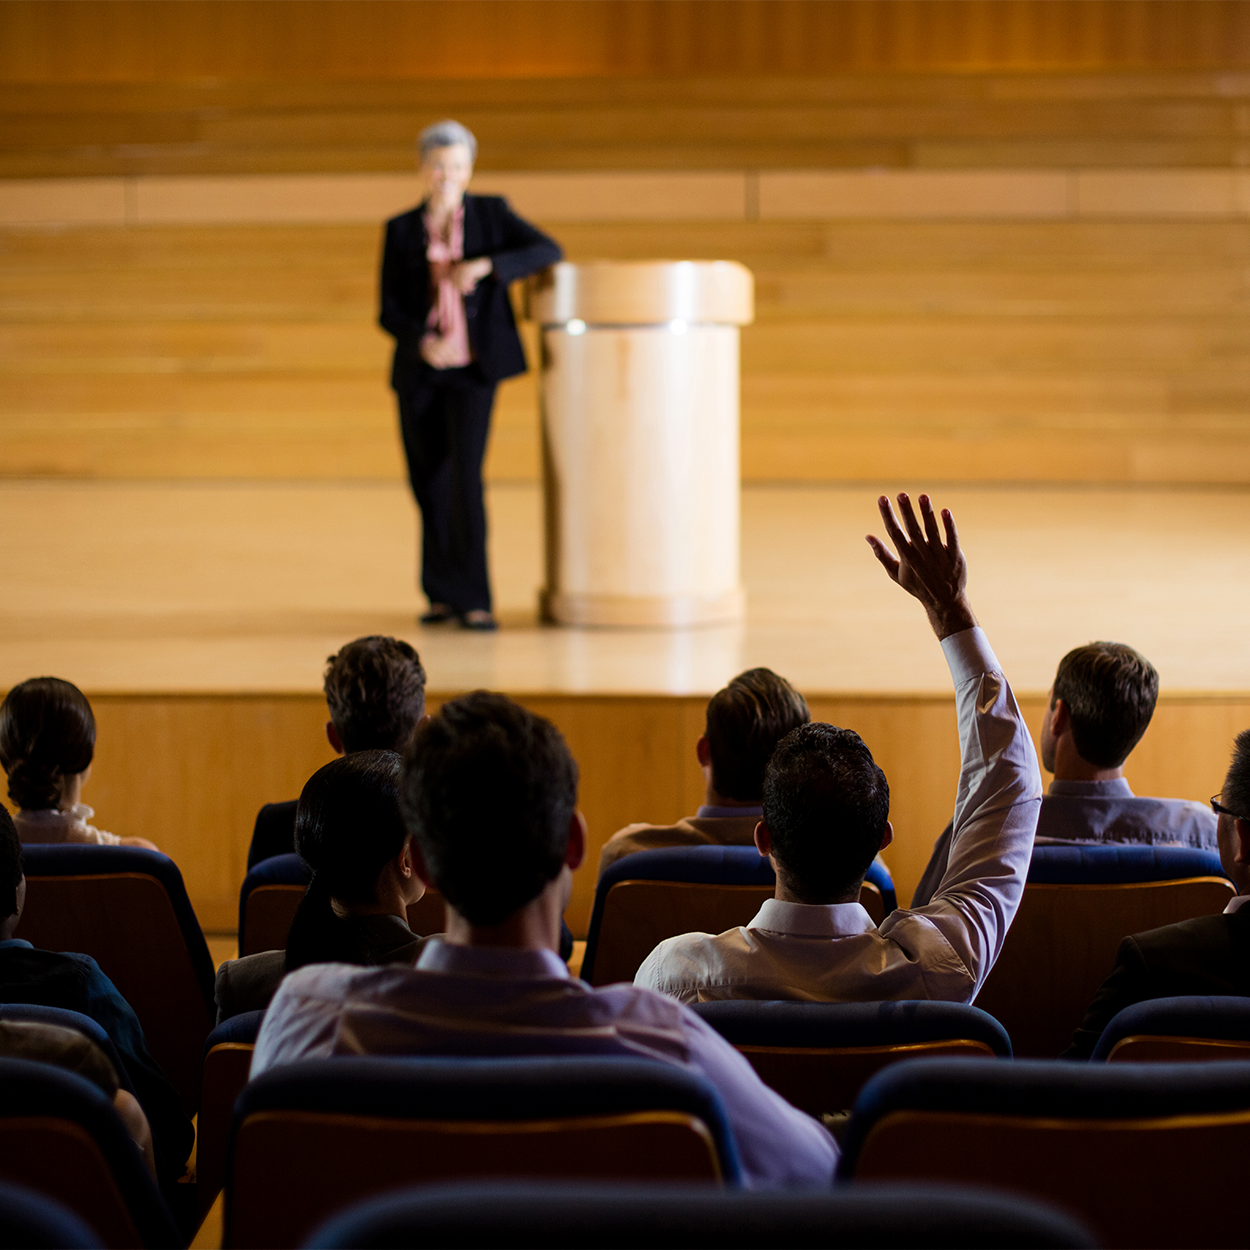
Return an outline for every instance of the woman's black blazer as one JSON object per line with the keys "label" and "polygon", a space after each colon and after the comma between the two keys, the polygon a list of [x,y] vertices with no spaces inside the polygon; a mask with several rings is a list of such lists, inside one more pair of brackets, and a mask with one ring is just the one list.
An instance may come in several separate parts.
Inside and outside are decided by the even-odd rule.
{"label": "woman's black blazer", "polygon": [[[508,283],[560,261],[563,251],[552,239],[515,214],[501,196],[464,195],[464,259],[490,256],[494,270],[464,299],[468,332],[477,367],[488,380],[496,381],[525,372],[527,366],[507,292]],[[431,298],[423,204],[387,222],[381,274],[381,326],[397,340],[390,384],[401,390],[422,365],[418,346],[425,331]]]}

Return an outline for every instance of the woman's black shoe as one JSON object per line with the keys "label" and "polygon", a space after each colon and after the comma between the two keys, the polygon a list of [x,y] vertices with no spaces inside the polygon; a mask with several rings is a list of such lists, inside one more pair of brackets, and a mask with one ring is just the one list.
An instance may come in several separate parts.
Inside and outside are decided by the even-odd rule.
{"label": "woman's black shoe", "polygon": [[494,617],[489,611],[481,610],[473,610],[460,615],[459,619],[462,628],[477,631],[495,631],[499,628]]}
{"label": "woman's black shoe", "polygon": [[457,614],[454,608],[445,604],[431,604],[429,610],[418,618],[419,624],[426,625],[434,625],[446,623],[456,618]]}

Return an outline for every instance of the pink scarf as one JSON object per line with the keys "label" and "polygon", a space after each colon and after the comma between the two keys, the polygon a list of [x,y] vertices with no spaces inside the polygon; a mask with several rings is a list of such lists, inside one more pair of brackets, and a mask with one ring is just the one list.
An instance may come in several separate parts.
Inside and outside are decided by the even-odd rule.
{"label": "pink scarf", "polygon": [[446,241],[433,230],[428,213],[424,219],[428,241],[427,254],[434,297],[427,322],[428,333],[449,343],[455,350],[453,361],[448,367],[458,367],[470,364],[471,356],[463,298],[450,276],[452,266],[463,258],[464,207],[462,202],[448,221],[448,233]]}

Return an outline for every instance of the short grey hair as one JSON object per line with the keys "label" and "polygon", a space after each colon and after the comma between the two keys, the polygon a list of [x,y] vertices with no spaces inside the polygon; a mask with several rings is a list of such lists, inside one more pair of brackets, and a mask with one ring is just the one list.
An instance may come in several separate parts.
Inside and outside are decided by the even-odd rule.
{"label": "short grey hair", "polygon": [[467,147],[472,161],[476,161],[477,149],[477,141],[472,132],[462,124],[452,119],[445,119],[432,124],[421,131],[417,142],[420,158],[423,162],[432,150],[455,145],[463,145]]}

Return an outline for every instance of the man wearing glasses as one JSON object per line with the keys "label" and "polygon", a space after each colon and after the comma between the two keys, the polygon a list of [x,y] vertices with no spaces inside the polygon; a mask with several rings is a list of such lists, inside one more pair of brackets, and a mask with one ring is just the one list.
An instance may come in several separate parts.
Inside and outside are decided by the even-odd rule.
{"label": "man wearing glasses", "polygon": [[1096,995],[1065,1057],[1089,1058],[1103,1029],[1120,1010],[1138,1002],[1169,996],[1250,996],[1250,907],[1243,906],[1250,900],[1250,729],[1239,734],[1222,792],[1210,801],[1217,818],[1218,847],[1223,868],[1239,893],[1219,915],[1199,917],[1124,938],[1119,948],[1115,967]]}

